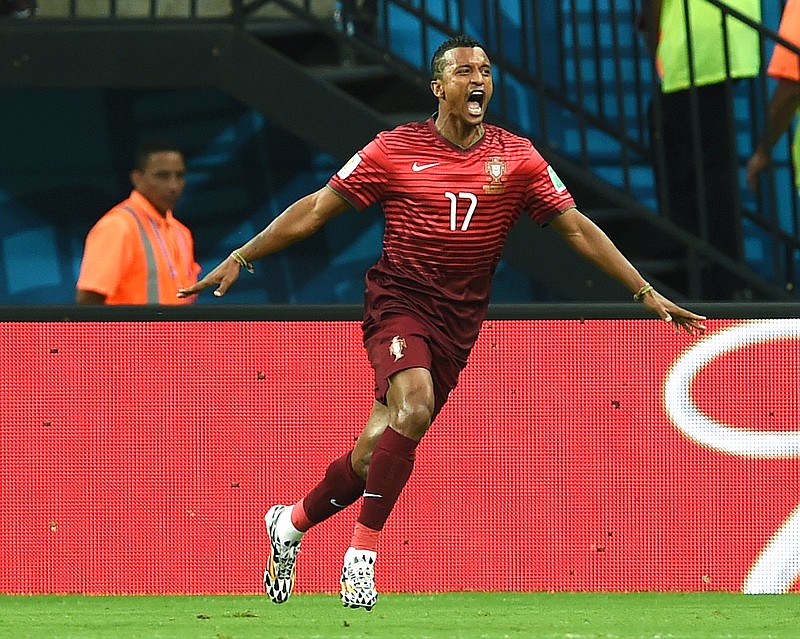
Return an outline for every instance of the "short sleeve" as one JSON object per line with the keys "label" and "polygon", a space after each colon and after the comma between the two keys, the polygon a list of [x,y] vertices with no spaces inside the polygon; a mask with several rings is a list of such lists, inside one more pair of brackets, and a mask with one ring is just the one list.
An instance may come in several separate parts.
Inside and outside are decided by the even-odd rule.
{"label": "short sleeve", "polygon": [[382,198],[387,184],[387,172],[386,167],[388,162],[384,147],[379,136],[354,155],[328,182],[328,186],[351,203],[357,210],[362,211]]}
{"label": "short sleeve", "polygon": [[131,226],[119,215],[110,213],[103,216],[90,231],[87,236],[80,273],[76,287],[82,290],[87,290],[110,296],[117,290],[131,258],[129,235]]}
{"label": "short sleeve", "polygon": [[[776,45],[767,70],[769,76],[778,79],[800,81],[800,57],[782,45]],[[800,46],[800,0],[790,0],[786,5],[779,29],[779,35],[786,40]]]}
{"label": "short sleeve", "polygon": [[555,171],[542,157],[535,148],[531,148],[531,156],[527,163],[527,166],[531,176],[525,195],[525,209],[532,220],[541,226],[545,226],[553,219],[567,209],[575,206],[574,200],[567,188]]}

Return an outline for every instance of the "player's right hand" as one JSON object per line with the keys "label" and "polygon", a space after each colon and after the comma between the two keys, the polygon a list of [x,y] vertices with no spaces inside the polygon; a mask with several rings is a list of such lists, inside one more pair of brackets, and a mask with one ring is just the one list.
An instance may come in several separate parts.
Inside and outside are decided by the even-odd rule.
{"label": "player's right hand", "polygon": [[213,293],[217,297],[222,297],[238,278],[242,267],[233,257],[230,256],[222,262],[194,285],[184,288],[178,289],[177,298],[185,298],[198,293],[210,287],[217,286]]}

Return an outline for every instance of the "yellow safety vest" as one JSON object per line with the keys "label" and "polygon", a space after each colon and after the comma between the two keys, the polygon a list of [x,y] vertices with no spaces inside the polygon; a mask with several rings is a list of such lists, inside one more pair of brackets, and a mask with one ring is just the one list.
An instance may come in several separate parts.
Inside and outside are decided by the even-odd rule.
{"label": "yellow safety vest", "polygon": [[[722,11],[705,0],[663,0],[660,24],[660,37],[657,54],[660,71],[662,75],[662,91],[668,93],[689,88],[691,84],[687,31],[691,36],[694,82],[697,87],[724,81],[729,77],[734,78],[755,77],[759,72],[761,59],[758,32],[732,16],[725,17]],[[757,22],[761,21],[761,0],[728,0],[727,5]],[[725,35],[727,30],[729,74],[726,68]],[[689,25],[688,30],[685,18],[685,7],[688,3]]]}

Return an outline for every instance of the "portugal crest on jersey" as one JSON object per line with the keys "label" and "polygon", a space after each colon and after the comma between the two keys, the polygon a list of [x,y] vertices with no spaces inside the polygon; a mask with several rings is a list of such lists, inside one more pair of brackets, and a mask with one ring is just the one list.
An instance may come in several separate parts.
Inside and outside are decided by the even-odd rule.
{"label": "portugal crest on jersey", "polygon": [[506,190],[503,184],[503,178],[506,174],[506,164],[500,156],[491,156],[485,163],[485,169],[490,179],[490,183],[482,187],[486,193],[502,193]]}

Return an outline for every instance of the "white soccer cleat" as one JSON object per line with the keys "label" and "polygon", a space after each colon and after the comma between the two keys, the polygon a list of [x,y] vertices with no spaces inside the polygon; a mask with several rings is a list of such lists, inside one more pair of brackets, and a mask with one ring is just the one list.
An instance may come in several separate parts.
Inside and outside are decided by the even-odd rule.
{"label": "white soccer cleat", "polygon": [[341,578],[341,599],[343,606],[353,608],[364,608],[369,611],[377,602],[378,594],[375,588],[375,575],[376,552],[365,550],[360,550],[350,547],[345,554]]}
{"label": "white soccer cleat", "polygon": [[272,602],[279,604],[285,602],[291,594],[294,586],[296,571],[296,557],[299,551],[300,541],[283,541],[279,539],[277,532],[277,525],[278,519],[288,506],[281,505],[271,507],[265,516],[265,521],[270,544],[268,561],[264,573],[264,585],[267,593]]}

